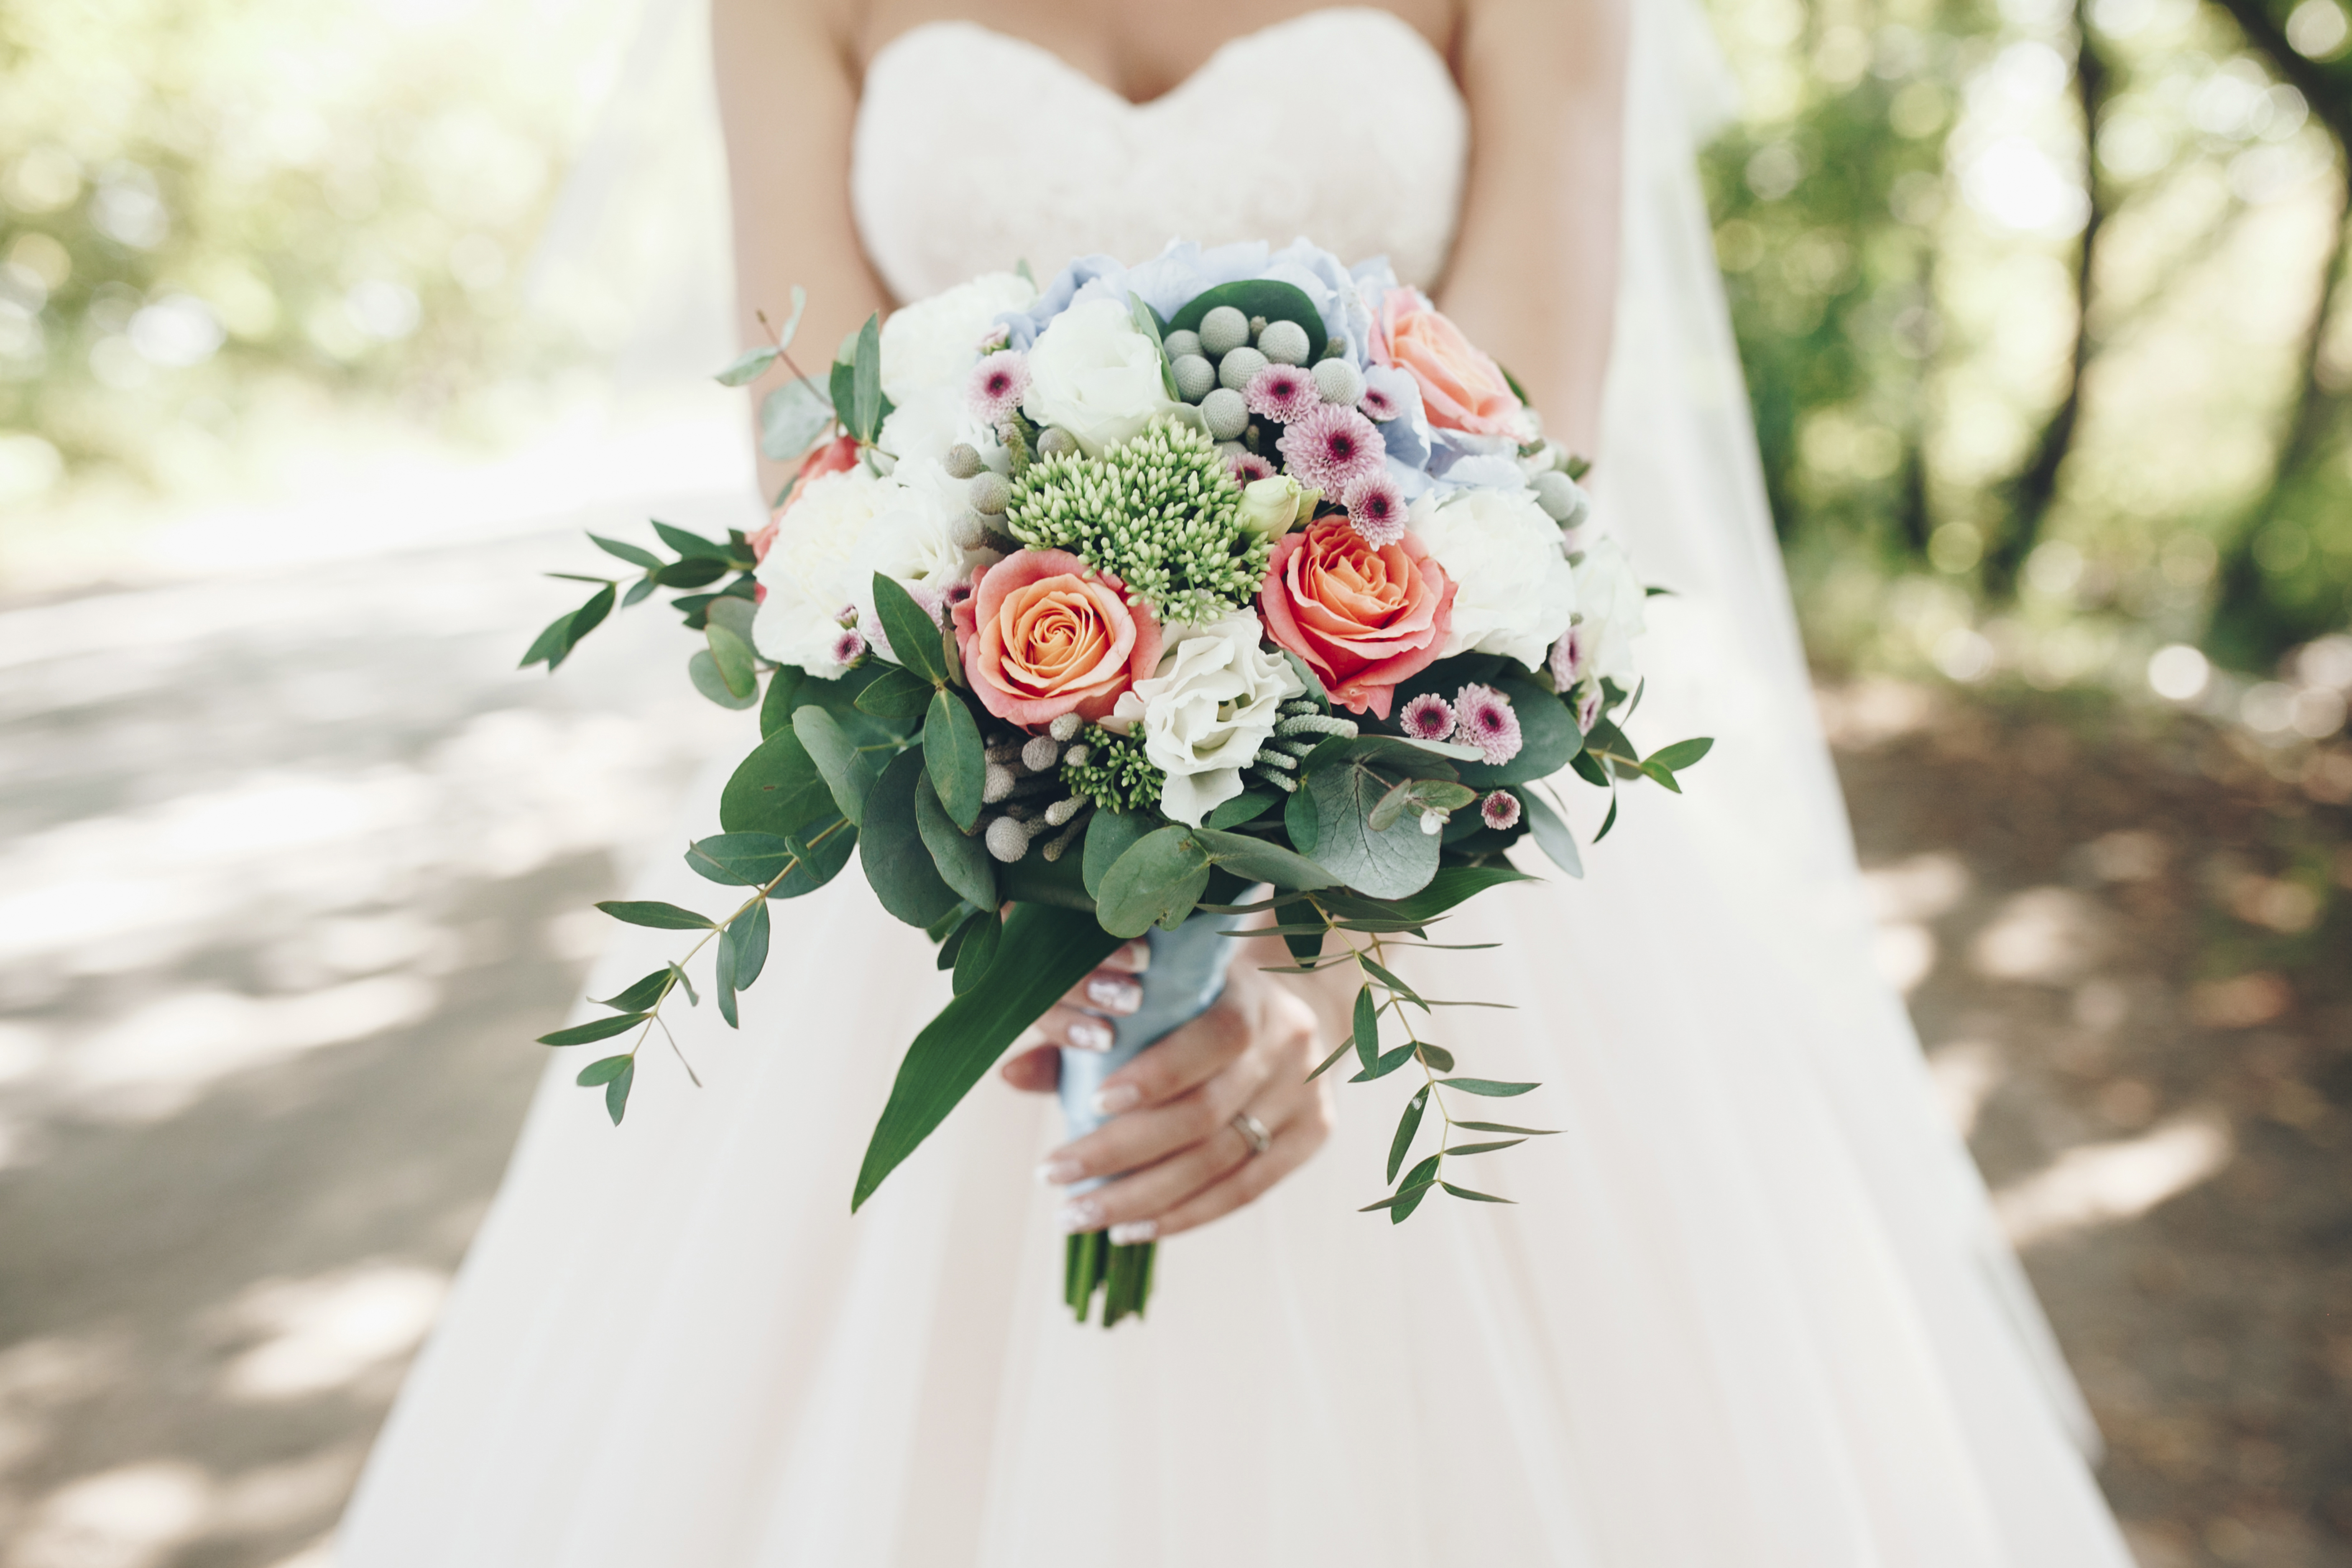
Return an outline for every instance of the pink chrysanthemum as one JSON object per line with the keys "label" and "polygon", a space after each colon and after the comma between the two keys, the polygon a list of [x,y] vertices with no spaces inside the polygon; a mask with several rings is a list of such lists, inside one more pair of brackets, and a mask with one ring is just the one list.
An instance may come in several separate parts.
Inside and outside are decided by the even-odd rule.
{"label": "pink chrysanthemum", "polygon": [[1010,340],[1010,328],[1006,323],[999,321],[990,325],[974,346],[976,351],[983,354],[990,354],[1005,348]]}
{"label": "pink chrysanthemum", "polygon": [[1025,357],[1018,353],[1005,352],[989,354],[974,367],[967,386],[968,403],[973,417],[985,425],[995,425],[1006,419],[1019,407],[1031,384]]}
{"label": "pink chrysanthemum", "polygon": [[1386,422],[1396,418],[1401,411],[1395,401],[1387,392],[1368,384],[1360,395],[1357,406],[1364,415],[1376,421]]}
{"label": "pink chrysanthemum", "polygon": [[1227,467],[1237,485],[1245,486],[1256,480],[1275,477],[1276,469],[1268,458],[1244,450],[1234,454],[1228,459]]}
{"label": "pink chrysanthemum", "polygon": [[1303,484],[1323,490],[1326,495],[1344,495],[1351,482],[1381,473],[1385,453],[1384,439],[1370,421],[1355,410],[1320,404],[1288,426],[1277,444],[1289,473]]}
{"label": "pink chrysanthemum", "polygon": [[1455,742],[1476,748],[1489,765],[1500,765],[1517,755],[1524,745],[1519,722],[1507,697],[1491,687],[1474,683],[1466,685],[1457,693],[1454,705],[1457,721]]}
{"label": "pink chrysanthemum", "polygon": [[845,666],[854,664],[864,656],[866,650],[866,640],[856,627],[845,627],[840,631],[831,648],[832,662]]}
{"label": "pink chrysanthemum", "polygon": [[1353,531],[1368,543],[1378,550],[1398,542],[1406,531],[1408,504],[1401,487],[1384,470],[1359,478],[1346,489],[1344,502]]}
{"label": "pink chrysanthemum", "polygon": [[1507,790],[1496,790],[1486,795],[1481,805],[1481,816],[1486,826],[1498,831],[1505,831],[1516,826],[1520,820],[1522,809],[1520,801]]}
{"label": "pink chrysanthemum", "polygon": [[1549,658],[1549,667],[1553,678],[1556,689],[1565,692],[1578,681],[1583,649],[1580,625],[1572,625],[1551,648]]}
{"label": "pink chrysanthemum", "polygon": [[1310,374],[1299,367],[1270,363],[1249,380],[1243,394],[1248,410],[1263,417],[1286,424],[1295,422],[1309,410],[1320,405],[1321,400]]}
{"label": "pink chrysanthemum", "polygon": [[1439,695],[1430,692],[1416,697],[1405,705],[1400,716],[1402,728],[1407,736],[1429,742],[1444,742],[1453,735],[1457,724],[1454,709]]}

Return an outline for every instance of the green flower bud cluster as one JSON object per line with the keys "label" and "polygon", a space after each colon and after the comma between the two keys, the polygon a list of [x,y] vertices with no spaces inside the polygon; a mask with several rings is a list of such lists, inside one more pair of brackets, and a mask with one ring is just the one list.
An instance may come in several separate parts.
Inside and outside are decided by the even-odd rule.
{"label": "green flower bud cluster", "polygon": [[1271,540],[1243,526],[1240,489],[1207,434],[1169,421],[1094,458],[1076,454],[1038,459],[1019,474],[1013,485],[1006,523],[1015,540],[1033,548],[1070,550],[1096,570],[1117,577],[1163,622],[1203,625],[1253,601],[1262,585],[1270,561]]}
{"label": "green flower bud cluster", "polygon": [[1061,780],[1072,795],[1091,802],[1103,809],[1129,814],[1158,813],[1167,781],[1165,773],[1149,761],[1141,735],[1122,735],[1090,725],[1066,754],[1061,768]]}

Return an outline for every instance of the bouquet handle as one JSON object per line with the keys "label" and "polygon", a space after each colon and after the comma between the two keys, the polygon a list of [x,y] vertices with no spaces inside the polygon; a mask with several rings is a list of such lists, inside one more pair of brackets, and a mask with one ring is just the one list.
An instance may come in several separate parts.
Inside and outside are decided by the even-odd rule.
{"label": "bouquet handle", "polygon": [[[1079,1138],[1110,1120],[1095,1109],[1095,1098],[1104,1082],[1153,1044],[1207,1011],[1223,993],[1227,967],[1238,941],[1216,919],[1195,916],[1172,931],[1150,931],[1150,963],[1139,978],[1143,997],[1136,1013],[1114,1021],[1114,1046],[1105,1053],[1064,1048],[1060,1053],[1059,1096],[1068,1137]],[[1149,1298],[1155,1243],[1110,1246],[1104,1231],[1069,1237],[1066,1264],[1066,1300],[1080,1322],[1088,1319],[1097,1288],[1106,1293],[1104,1321],[1107,1328],[1131,1312],[1140,1316]],[[1073,1185],[1072,1192],[1089,1191],[1110,1178],[1097,1178]]]}

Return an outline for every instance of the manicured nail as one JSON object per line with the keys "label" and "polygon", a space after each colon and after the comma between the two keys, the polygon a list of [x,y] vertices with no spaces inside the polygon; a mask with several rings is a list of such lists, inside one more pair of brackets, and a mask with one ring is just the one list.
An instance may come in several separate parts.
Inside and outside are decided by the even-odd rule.
{"label": "manicured nail", "polygon": [[1085,1172],[1080,1162],[1066,1159],[1049,1159],[1036,1166],[1036,1176],[1041,1184],[1052,1185],[1064,1185],[1082,1177]]}
{"label": "manicured nail", "polygon": [[1139,939],[1128,943],[1125,951],[1131,973],[1139,973],[1147,972],[1150,963],[1151,950],[1148,940]]}
{"label": "manicured nail", "polygon": [[1082,1197],[1066,1204],[1057,1214],[1057,1222],[1067,1233],[1081,1233],[1099,1228],[1102,1217],[1101,1205],[1091,1197]]}
{"label": "manicured nail", "polygon": [[1157,1234],[1157,1224],[1155,1219],[1119,1223],[1109,1228],[1108,1238],[1113,1245],[1132,1245],[1154,1240]]}
{"label": "manicured nail", "polygon": [[1087,983],[1087,994],[1090,1002],[1107,1011],[1124,1016],[1134,1013],[1139,1006],[1141,992],[1139,984],[1122,977],[1098,975]]}
{"label": "manicured nail", "polygon": [[1102,1052],[1110,1049],[1114,1040],[1113,1031],[1103,1024],[1090,1020],[1080,1020],[1071,1023],[1066,1031],[1067,1043],[1074,1047],[1089,1051]]}
{"label": "manicured nail", "polygon": [[1093,1107],[1097,1114],[1108,1116],[1118,1115],[1135,1107],[1140,1100],[1140,1091],[1132,1085],[1114,1085],[1100,1091],[1094,1097]]}

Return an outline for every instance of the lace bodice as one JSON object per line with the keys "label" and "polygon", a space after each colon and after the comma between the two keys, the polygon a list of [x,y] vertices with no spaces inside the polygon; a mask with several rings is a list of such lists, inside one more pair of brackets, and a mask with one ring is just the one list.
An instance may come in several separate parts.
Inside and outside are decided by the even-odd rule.
{"label": "lace bodice", "polygon": [[[887,44],[869,63],[856,126],[851,184],[855,216],[866,251],[891,293],[903,302],[940,291],[979,273],[1026,260],[1042,279],[1075,257],[1101,252],[1132,262],[1155,255],[1170,239],[1287,241],[1302,235],[1351,262],[1386,253],[1402,279],[1426,285],[1441,271],[1454,236],[1468,144],[1467,111],[1443,60],[1414,28],[1385,10],[1349,7],[1318,10],[1230,41],[1173,90],[1135,106],[1041,47],[963,21],[924,23]],[[1338,84],[1375,84],[1376,90],[1328,90]]]}

